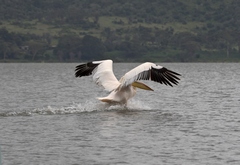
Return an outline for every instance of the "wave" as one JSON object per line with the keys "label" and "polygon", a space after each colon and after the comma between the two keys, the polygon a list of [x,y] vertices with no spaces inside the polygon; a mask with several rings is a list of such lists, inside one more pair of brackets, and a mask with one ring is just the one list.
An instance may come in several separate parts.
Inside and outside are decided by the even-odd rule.
{"label": "wave", "polygon": [[113,105],[109,106],[108,104],[97,102],[88,101],[84,103],[72,103],[71,105],[64,107],[47,106],[47,107],[32,109],[34,110],[16,111],[0,112],[0,117],[17,116],[24,116],[43,115],[55,115],[74,114],[84,113],[95,112],[114,111],[124,110],[129,111],[133,111],[138,110],[136,111],[147,110],[152,110],[149,106],[144,103],[140,101],[131,100],[128,104],[127,106],[119,105]]}

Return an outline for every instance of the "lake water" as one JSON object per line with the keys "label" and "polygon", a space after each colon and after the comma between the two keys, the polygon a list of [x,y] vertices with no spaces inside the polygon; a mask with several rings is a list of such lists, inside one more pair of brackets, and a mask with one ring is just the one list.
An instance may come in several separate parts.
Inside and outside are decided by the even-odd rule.
{"label": "lake water", "polygon": [[[139,90],[137,94],[129,103],[127,107],[116,106],[108,107],[98,101],[96,97],[104,96],[108,94],[92,82],[92,77],[74,78],[74,71],[76,64],[6,64],[0,63],[0,145],[2,164],[7,165],[24,164],[61,165],[72,164],[89,165],[96,164],[100,165],[113,164],[126,165],[130,164],[145,165],[156,165],[160,164],[169,165],[179,164],[190,165],[194,164],[198,165],[209,164],[213,165],[240,164],[240,64],[234,63],[166,63],[161,65],[182,74],[179,86],[170,87],[152,82],[146,82],[155,92]],[[139,64],[130,64],[118,63],[113,65],[117,78]]]}

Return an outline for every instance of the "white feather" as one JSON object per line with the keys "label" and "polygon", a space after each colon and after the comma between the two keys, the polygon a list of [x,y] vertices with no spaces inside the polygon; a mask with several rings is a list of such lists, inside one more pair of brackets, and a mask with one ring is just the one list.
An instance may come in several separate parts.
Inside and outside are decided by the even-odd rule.
{"label": "white feather", "polygon": [[111,91],[117,88],[120,84],[118,80],[116,78],[113,72],[112,67],[112,60],[105,60],[101,61],[96,61],[92,63],[96,64],[100,63],[97,67],[93,72],[93,80],[97,85],[102,86],[103,86],[105,90],[110,91]]}
{"label": "white feather", "polygon": [[120,80],[121,85],[119,86],[124,87],[125,87],[131,84],[136,81],[139,76],[139,74],[140,74],[145,71],[149,71],[152,67],[158,69],[164,68],[163,67],[150,62],[146,62],[136,67],[125,74]]}

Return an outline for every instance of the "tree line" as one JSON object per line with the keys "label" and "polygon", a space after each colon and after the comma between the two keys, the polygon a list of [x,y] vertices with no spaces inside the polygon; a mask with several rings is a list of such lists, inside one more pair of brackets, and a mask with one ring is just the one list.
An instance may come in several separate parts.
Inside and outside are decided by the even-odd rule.
{"label": "tree line", "polygon": [[50,23],[66,24],[67,23],[78,25],[92,23],[86,18],[93,17],[97,20],[99,16],[118,16],[127,17],[131,23],[137,22],[156,23],[179,22],[186,23],[190,21],[215,21],[219,23],[224,23],[224,26],[239,25],[239,18],[238,18],[240,3],[238,0],[197,0],[193,1],[183,0],[130,0],[80,0],[74,0],[70,1],[66,0],[43,0],[39,1],[33,0],[25,0],[24,2],[17,0],[0,0],[1,5],[0,8],[0,20],[12,19],[23,20],[31,20],[36,19]]}
{"label": "tree line", "polygon": [[[130,1],[120,0],[105,0],[101,1],[93,0],[72,1],[64,0],[44,0],[40,1],[28,0],[23,2],[16,0],[0,0],[0,25],[9,20],[19,20],[11,22],[12,24],[29,29],[29,33],[23,33],[11,31],[5,27],[0,29],[0,60],[31,61],[65,61],[88,60],[106,58],[112,58],[119,61],[133,61],[136,59],[143,60],[147,59],[167,61],[207,61],[209,56],[214,55],[216,60],[220,55],[225,59],[240,59],[240,12],[240,1],[236,0],[197,0],[193,2],[185,0],[173,0],[169,1],[161,0],[134,0]],[[31,33],[32,25],[25,22],[27,20],[36,20],[43,23],[60,27],[67,25],[73,27],[79,27],[86,31],[80,34],[65,32],[55,35],[49,33],[37,34]],[[204,26],[196,26],[190,31],[179,31],[174,25],[161,28],[158,26],[146,26],[144,25],[158,24],[165,25],[169,23],[179,23],[183,25],[187,25],[192,22],[202,22]],[[99,21],[102,16],[115,16],[126,20],[116,19],[112,23],[118,25],[123,25],[116,28],[110,27],[101,27]],[[87,32],[90,30],[96,30],[100,33],[96,35]],[[53,40],[57,40],[57,44],[53,45]]]}
{"label": "tree line", "polygon": [[237,42],[239,45],[239,37],[236,32],[228,31],[222,31],[204,35],[202,34],[195,34],[188,32],[177,32],[176,34],[172,28],[168,28],[163,30],[154,28],[148,28],[140,26],[134,29],[122,29],[112,30],[108,28],[104,29],[101,35],[102,39],[89,35],[85,35],[81,37],[71,34],[58,37],[58,44],[54,46],[51,45],[51,40],[53,36],[50,34],[45,34],[41,36],[30,34],[25,34],[9,32],[5,29],[0,29],[0,58],[4,60],[10,59],[14,60],[31,61],[72,61],[89,60],[105,58],[112,58],[120,61],[124,59],[127,60],[132,61],[137,58],[141,59],[150,52],[159,52],[163,54],[173,53],[163,60],[168,61],[195,61],[200,58],[201,54],[217,51],[218,52],[224,52],[226,59],[234,55],[240,57],[239,49],[235,47]]}

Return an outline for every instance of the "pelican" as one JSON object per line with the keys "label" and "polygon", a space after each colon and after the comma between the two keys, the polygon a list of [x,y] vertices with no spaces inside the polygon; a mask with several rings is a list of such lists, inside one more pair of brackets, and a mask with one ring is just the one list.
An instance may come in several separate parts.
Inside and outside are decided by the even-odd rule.
{"label": "pelican", "polygon": [[149,80],[157,82],[161,84],[168,85],[172,87],[174,83],[177,86],[179,78],[180,74],[170,70],[164,67],[150,62],[146,62],[136,67],[128,72],[123,76],[118,81],[113,72],[112,65],[113,64],[112,60],[103,60],[101,61],[94,61],[83,64],[76,66],[75,72],[75,76],[78,77],[93,75],[93,80],[97,85],[101,86],[111,94],[107,95],[109,96],[97,98],[101,101],[111,104],[121,104],[126,105],[129,99],[135,96],[136,92],[136,88],[153,91],[153,89],[138,80]]}

